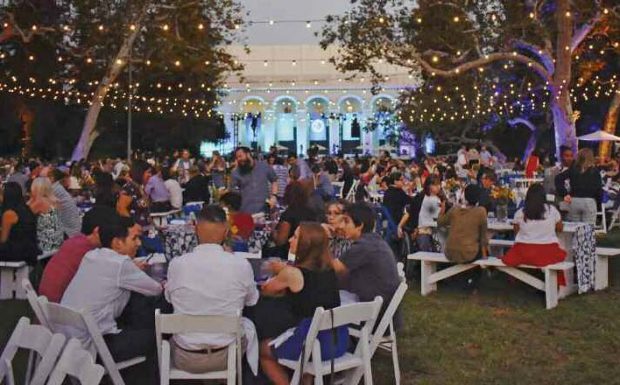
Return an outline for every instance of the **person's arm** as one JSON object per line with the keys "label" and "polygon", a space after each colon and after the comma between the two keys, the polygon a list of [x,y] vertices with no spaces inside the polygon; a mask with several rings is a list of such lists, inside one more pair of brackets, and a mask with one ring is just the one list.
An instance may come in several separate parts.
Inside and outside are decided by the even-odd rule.
{"label": "person's arm", "polygon": [[554,178],[554,182],[556,190],[557,195],[562,198],[568,195],[568,191],[566,190],[565,183],[566,180],[569,179],[569,169],[566,170],[560,173]]}
{"label": "person's arm", "polygon": [[155,296],[162,293],[162,285],[158,282],[150,277],[138,267],[131,260],[127,259],[123,263],[121,267],[118,279],[118,283],[119,287],[135,292],[148,296]]}
{"label": "person's arm", "polygon": [[332,267],[339,278],[345,277],[348,274],[348,270],[345,264],[339,259],[333,259],[332,262]]}
{"label": "person's arm", "polygon": [[273,296],[281,294],[287,289],[294,293],[300,292],[303,288],[304,282],[302,273],[299,269],[291,266],[288,266],[283,269],[274,277],[266,282],[262,287],[261,293],[268,296]]}
{"label": "person's arm", "polygon": [[402,238],[403,234],[403,229],[409,220],[409,216],[410,218],[408,211],[405,210],[405,211],[398,225],[397,229],[397,233],[399,238]]}
{"label": "person's arm", "polygon": [[260,296],[260,295],[255,283],[253,270],[252,267],[248,261],[244,261],[244,265],[243,280],[246,284],[246,294],[244,304],[246,306],[255,306]]}
{"label": "person's arm", "polygon": [[130,216],[130,212],[129,208],[133,200],[133,198],[123,191],[121,191],[119,195],[119,197],[116,204],[116,209],[118,214],[125,217],[129,217]]}
{"label": "person's arm", "polygon": [[437,220],[437,223],[438,227],[444,227],[449,225],[451,220],[451,218],[450,220],[452,210],[447,211],[449,212],[441,213],[439,216]]}
{"label": "person's arm", "polygon": [[285,221],[281,221],[272,235],[274,241],[278,246],[286,244],[288,241],[289,236],[291,227],[290,223]]}
{"label": "person's arm", "polygon": [[487,219],[486,210],[480,210],[481,213],[480,216],[479,237],[481,254],[483,258],[488,258],[488,248]]}
{"label": "person's arm", "polygon": [[19,220],[18,216],[14,210],[8,210],[3,213],[2,218],[2,226],[0,236],[0,243],[6,243],[8,240],[12,226],[16,224]]}

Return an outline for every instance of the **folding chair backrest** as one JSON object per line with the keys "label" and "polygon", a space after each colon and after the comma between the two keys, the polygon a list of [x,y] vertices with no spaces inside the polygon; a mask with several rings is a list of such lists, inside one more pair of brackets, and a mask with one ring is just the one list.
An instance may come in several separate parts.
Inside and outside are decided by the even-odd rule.
{"label": "folding chair backrest", "polygon": [[162,314],[159,309],[155,309],[155,330],[158,360],[162,362],[162,334],[192,333],[207,333],[230,334],[236,337],[236,364],[239,384],[241,384],[241,362],[242,354],[241,339],[242,335],[241,318],[241,312],[236,316],[198,315],[174,314]]}
{"label": "folding chair backrest", "polygon": [[7,376],[9,385],[14,383],[12,368],[12,361],[19,348],[36,352],[41,359],[36,367],[34,374],[29,385],[43,385],[51,372],[66,340],[64,336],[59,334],[54,334],[44,326],[38,325],[31,325],[28,318],[22,317],[19,321],[4,349],[0,358],[0,383]]}
{"label": "folding chair backrest", "polygon": [[31,283],[28,278],[22,280],[21,284],[26,293],[27,299],[39,323],[44,326],[49,328],[48,323],[38,301],[38,296]]}
{"label": "folding chair backrest", "polygon": [[[320,349],[317,350],[315,344],[319,331],[328,330],[349,324],[359,325],[363,324],[361,331],[361,336],[355,350],[357,354],[362,345],[368,343],[370,332],[374,326],[383,301],[381,297],[376,297],[374,301],[357,303],[340,306],[331,310],[326,310],[321,307],[317,308],[314,315],[305,341],[304,350],[300,359],[304,358],[301,366],[302,368],[307,366],[313,352],[320,354]],[[321,357],[313,357],[313,361]],[[295,372],[295,376],[300,374]]]}
{"label": "folding chair backrest", "polygon": [[387,330],[389,327],[393,327],[393,319],[396,312],[408,288],[405,276],[400,276],[400,282],[393,296],[377,326],[374,330],[374,333],[371,338],[371,343],[370,350],[371,354],[375,352]]}
{"label": "folding chair backrest", "polygon": [[83,349],[80,342],[76,339],[71,339],[67,344],[46,385],[62,385],[66,377],[70,375],[73,379],[77,379],[83,385],[95,385],[99,384],[105,372],[103,367],[95,363],[93,356],[87,351]]}
{"label": "folding chair backrest", "polygon": [[114,384],[124,384],[116,364],[105,342],[98,326],[90,314],[74,310],[62,305],[48,302],[45,297],[39,297],[39,302],[49,323],[51,329],[55,332],[61,333],[70,338],[75,336],[81,343],[83,348],[89,351],[93,356],[98,355],[111,379]]}

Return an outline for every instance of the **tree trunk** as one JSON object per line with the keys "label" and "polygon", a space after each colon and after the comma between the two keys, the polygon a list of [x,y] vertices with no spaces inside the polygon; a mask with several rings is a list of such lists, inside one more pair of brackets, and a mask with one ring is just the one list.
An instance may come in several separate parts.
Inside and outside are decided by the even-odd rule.
{"label": "tree trunk", "polygon": [[[605,120],[603,127],[603,131],[607,132],[611,134],[615,134],[616,129],[620,115],[620,82],[618,80],[616,90],[614,96],[611,101]],[[599,148],[599,157],[604,158],[602,159],[609,157],[611,154],[611,142],[605,141],[600,143]]]}
{"label": "tree trunk", "polygon": [[21,128],[23,137],[22,140],[22,157],[26,158],[30,157],[32,150],[32,131],[34,119],[34,113],[24,101],[20,99],[18,109],[19,118],[22,123],[22,127]]}
{"label": "tree trunk", "polygon": [[86,159],[96,138],[101,134],[102,128],[97,129],[96,125],[99,114],[102,108],[103,101],[107,95],[112,84],[116,81],[118,77],[124,69],[128,61],[131,60],[131,49],[133,44],[141,29],[141,22],[146,12],[146,7],[135,23],[136,27],[124,40],[116,56],[111,62],[103,79],[100,83],[92,99],[83,127],[79,140],[74,149],[72,156],[72,160]]}
{"label": "tree trunk", "polygon": [[560,145],[570,146],[575,152],[577,149],[577,144],[575,123],[573,119],[573,113],[569,90],[570,86],[572,65],[572,51],[570,48],[572,44],[573,26],[573,18],[565,15],[570,12],[570,4],[569,0],[558,0],[555,14],[558,31],[556,43],[556,65],[551,86],[551,96],[550,105],[553,117],[555,136],[556,153],[557,159],[560,159]]}
{"label": "tree trunk", "polygon": [[534,150],[536,146],[537,142],[537,138],[538,130],[536,126],[532,122],[527,119],[523,118],[515,118],[508,121],[509,126],[515,126],[518,124],[522,124],[528,128],[532,132],[525,148],[522,160],[524,163]]}

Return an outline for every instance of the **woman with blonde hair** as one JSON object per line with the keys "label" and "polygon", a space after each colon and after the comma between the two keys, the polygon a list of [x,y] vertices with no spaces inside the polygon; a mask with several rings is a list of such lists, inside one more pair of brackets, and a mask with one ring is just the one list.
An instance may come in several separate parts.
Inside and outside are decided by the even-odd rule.
{"label": "woman with blonde hair", "polygon": [[[583,148],[577,153],[577,158],[571,167],[556,177],[556,186],[560,195],[568,206],[568,213],[567,218],[569,221],[590,223],[595,226],[596,222],[597,207],[601,204],[602,194],[602,179],[599,171],[595,166],[594,156],[592,150],[588,148]],[[565,186],[568,179],[570,188],[568,192]]]}
{"label": "woman with blonde hair", "polygon": [[[278,359],[296,360],[300,357],[304,341],[314,313],[318,307],[330,309],[340,306],[340,302],[337,277],[332,265],[332,259],[328,248],[329,242],[327,233],[320,223],[313,222],[301,222],[290,239],[290,252],[295,254],[295,264],[291,265],[278,261],[269,263],[269,269],[276,275],[263,285],[261,299],[255,308],[256,324],[260,341],[260,359],[262,369],[272,382],[277,385],[289,384],[290,380],[285,369],[278,363]],[[346,327],[338,329],[334,336],[329,330],[326,336],[319,334],[323,353],[322,359],[327,360],[341,356],[346,352],[348,333]],[[280,335],[293,328],[287,339]],[[279,343],[274,345],[272,341],[278,337]]]}
{"label": "woman with blonde hair", "polygon": [[46,177],[36,177],[32,183],[30,200],[27,202],[30,209],[37,217],[36,225],[38,246],[42,253],[49,253],[59,248],[64,239],[57,206],[58,202],[53,193],[51,181]]}

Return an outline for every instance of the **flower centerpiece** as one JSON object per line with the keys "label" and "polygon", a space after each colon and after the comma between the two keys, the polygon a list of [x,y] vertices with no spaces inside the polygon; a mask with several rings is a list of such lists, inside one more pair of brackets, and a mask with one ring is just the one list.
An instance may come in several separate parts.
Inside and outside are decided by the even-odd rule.
{"label": "flower centerpiece", "polygon": [[504,186],[495,186],[491,191],[491,197],[495,200],[496,204],[496,208],[495,215],[498,220],[503,221],[507,219],[508,215],[508,204],[515,199],[515,194],[513,190],[508,187]]}

